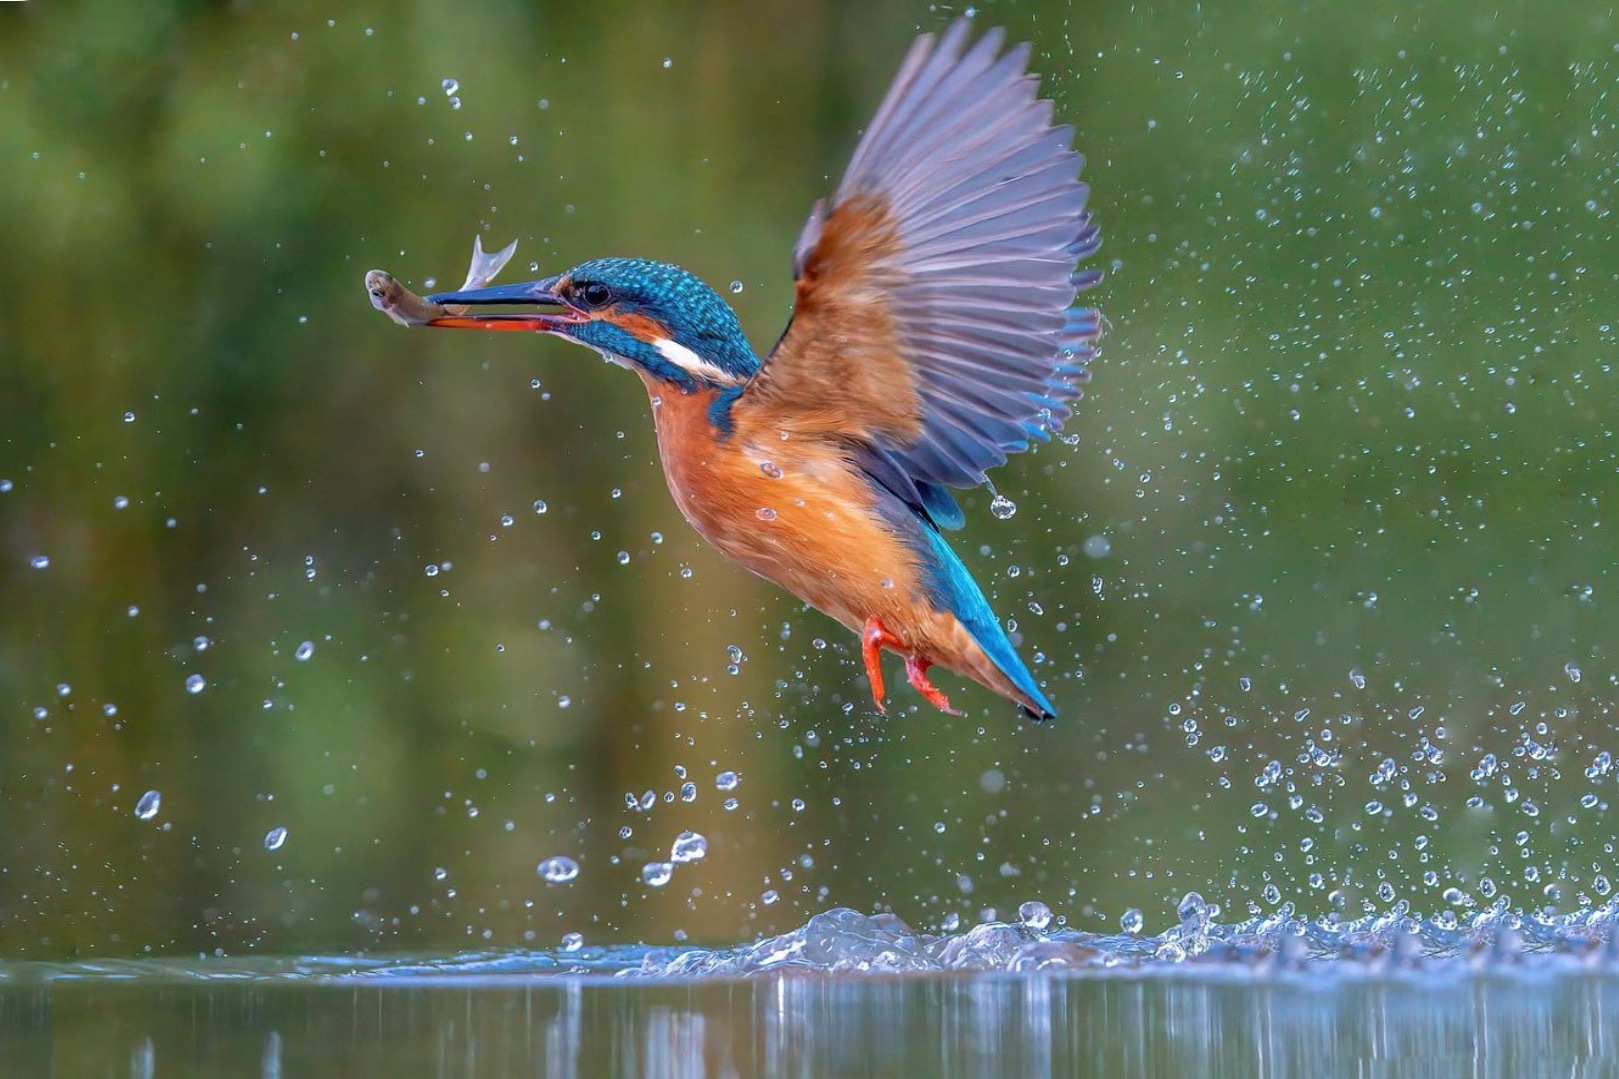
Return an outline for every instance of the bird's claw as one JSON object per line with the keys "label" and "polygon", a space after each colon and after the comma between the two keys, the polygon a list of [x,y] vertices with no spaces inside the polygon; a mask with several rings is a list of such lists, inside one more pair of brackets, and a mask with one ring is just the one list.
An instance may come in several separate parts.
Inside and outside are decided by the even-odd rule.
{"label": "bird's claw", "polygon": [[886,715],[884,700],[886,693],[880,663],[881,647],[898,645],[899,641],[885,628],[875,615],[866,620],[861,636],[863,658],[875,705],[879,714]]}
{"label": "bird's claw", "polygon": [[906,658],[906,671],[909,682],[925,699],[942,713],[958,717],[965,714],[952,708],[946,695],[931,683],[926,674],[931,662],[915,654],[908,654]]}
{"label": "bird's claw", "polygon": [[881,715],[887,715],[884,700],[886,693],[880,665],[881,649],[887,646],[905,654],[907,680],[927,701],[944,714],[958,717],[964,714],[952,707],[946,695],[931,683],[926,674],[932,662],[915,653],[907,651],[905,643],[887,629],[875,615],[866,620],[861,634],[862,654],[876,709]]}

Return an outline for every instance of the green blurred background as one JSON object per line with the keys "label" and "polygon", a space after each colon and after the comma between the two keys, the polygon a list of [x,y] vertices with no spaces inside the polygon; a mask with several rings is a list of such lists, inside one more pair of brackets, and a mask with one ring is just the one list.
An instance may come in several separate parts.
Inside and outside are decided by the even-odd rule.
{"label": "green blurred background", "polygon": [[[510,281],[609,253],[677,260],[725,291],[762,347],[789,313],[789,252],[810,203],[829,190],[911,38],[957,13],[924,2],[656,5],[157,3],[0,4],[0,952],[8,956],[549,946],[573,931],[590,941],[737,941],[842,904],[945,927],[1043,899],[1076,927],[1107,930],[1132,906],[1159,929],[1193,888],[1237,917],[1293,901],[1302,912],[1600,905],[1609,893],[1615,684],[1615,203],[1619,22],[1607,5],[1350,4],[986,4],[979,17],[1029,41],[1062,117],[1076,127],[1105,235],[1107,339],[1072,431],[993,477],[1020,509],[998,521],[976,493],[959,547],[1023,642],[1062,717],[1037,728],[977,689],[944,683],[968,718],[942,718],[901,691],[887,720],[873,716],[849,635],[703,548],[666,496],[640,386],[579,349],[514,336],[403,332],[369,307],[360,278],[379,265],[417,287],[458,285],[474,232],[491,248],[521,239]],[[640,873],[687,828],[708,836],[709,855],[652,888]],[[548,885],[535,866],[552,854],[578,859],[577,880]]]}

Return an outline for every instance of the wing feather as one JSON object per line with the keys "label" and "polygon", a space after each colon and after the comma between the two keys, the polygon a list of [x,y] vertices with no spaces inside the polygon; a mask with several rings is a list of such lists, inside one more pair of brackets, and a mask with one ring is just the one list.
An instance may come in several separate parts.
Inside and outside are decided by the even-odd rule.
{"label": "wing feather", "polygon": [[1078,179],[1084,158],[1072,148],[1072,128],[1054,125],[1052,102],[1039,97],[1039,79],[1027,72],[1028,45],[1004,49],[1004,34],[994,29],[974,39],[965,18],[913,45],[853,155],[835,194],[814,207],[795,248],[796,308],[786,333],[735,404],[735,412],[789,431],[805,431],[855,444],[874,478],[949,526],[958,521],[944,487],[984,483],[985,471],[1061,426],[1094,354],[1101,321],[1095,310],[1073,308],[1076,293],[1100,280],[1098,271],[1076,271],[1077,261],[1096,252],[1100,234],[1087,211],[1088,187]]}

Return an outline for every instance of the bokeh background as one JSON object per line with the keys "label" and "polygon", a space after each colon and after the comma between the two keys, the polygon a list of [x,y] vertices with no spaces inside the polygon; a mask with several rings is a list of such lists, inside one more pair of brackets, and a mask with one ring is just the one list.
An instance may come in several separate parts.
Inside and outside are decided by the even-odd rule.
{"label": "bokeh background", "polygon": [[[1018,512],[999,521],[976,493],[961,546],[1062,714],[1036,727],[984,692],[947,684],[967,718],[942,718],[902,691],[888,719],[873,715],[849,635],[703,548],[666,497],[640,386],[583,351],[539,339],[402,331],[370,308],[360,278],[377,265],[418,287],[458,285],[472,237],[521,243],[509,281],[606,253],[680,261],[726,292],[761,348],[787,319],[790,250],[811,201],[828,191],[914,33],[942,27],[960,9],[921,3],[518,4],[154,3],[0,4],[0,955],[41,956],[551,947],[573,932],[590,941],[741,941],[842,904],[948,928],[1043,900],[1076,927],[1111,931],[1132,907],[1159,928],[1193,889],[1236,918],[1291,902],[1302,913],[1601,905],[1609,894],[1616,665],[1615,203],[1619,21],[1608,5],[1367,2],[1350,5],[1007,2],[977,12],[1024,40],[1083,150],[1105,236],[1105,348],[1071,431],[994,476]],[[708,854],[655,887],[642,874],[687,829],[707,837]],[[575,880],[549,884],[535,867],[558,854],[577,860]]]}

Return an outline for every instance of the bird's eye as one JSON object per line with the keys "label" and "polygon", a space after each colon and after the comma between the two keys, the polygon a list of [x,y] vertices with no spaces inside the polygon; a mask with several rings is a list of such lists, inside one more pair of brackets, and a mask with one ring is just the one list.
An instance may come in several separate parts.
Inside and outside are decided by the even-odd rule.
{"label": "bird's eye", "polygon": [[607,305],[613,301],[613,292],[608,286],[600,282],[589,282],[582,286],[579,293],[584,303],[590,308],[599,308]]}

